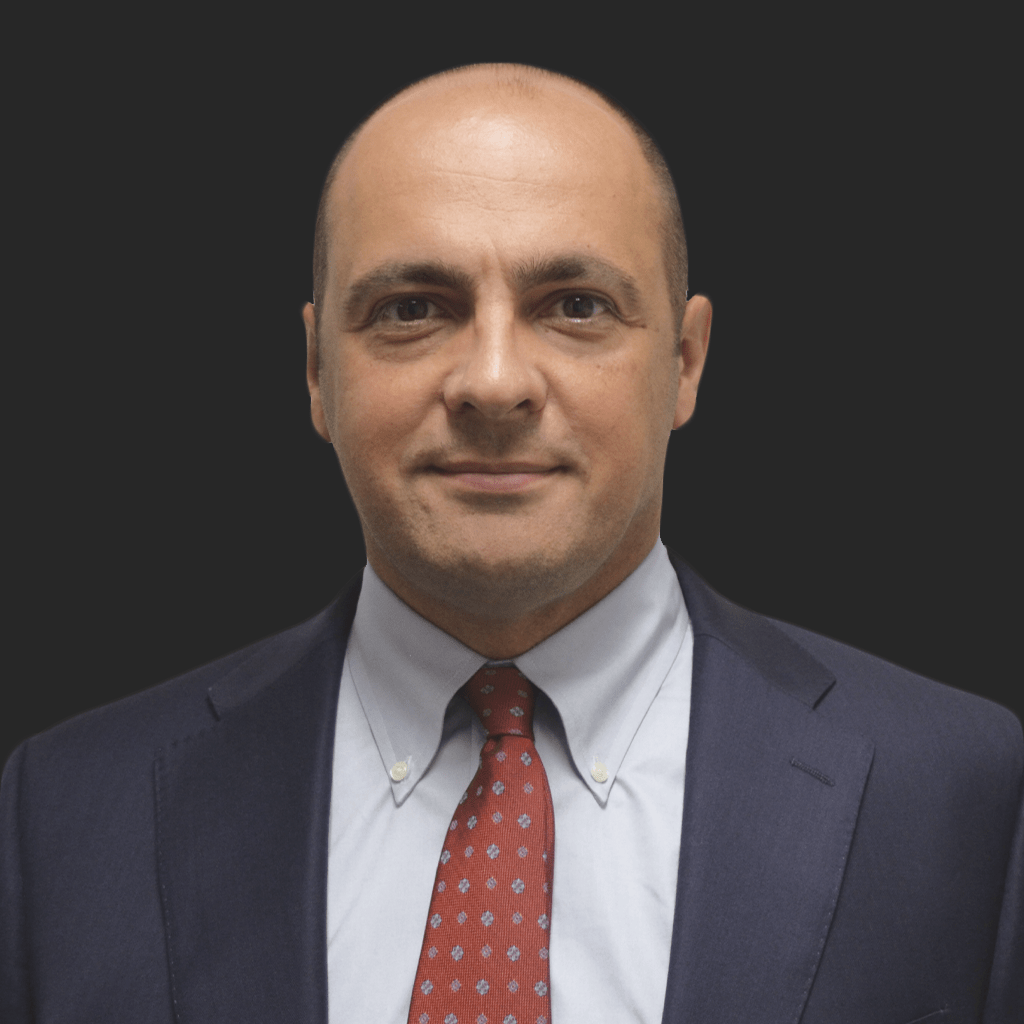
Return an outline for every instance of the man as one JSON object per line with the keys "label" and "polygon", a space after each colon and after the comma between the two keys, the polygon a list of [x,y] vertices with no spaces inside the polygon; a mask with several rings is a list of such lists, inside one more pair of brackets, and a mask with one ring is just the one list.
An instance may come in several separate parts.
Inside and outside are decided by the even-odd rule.
{"label": "man", "polygon": [[692,416],[711,326],[710,302],[686,295],[685,250],[672,183],[650,141],[605,99],[577,83],[533,68],[476,66],[416,83],[378,110],[340,153],[324,186],[314,261],[314,303],[304,310],[313,425],[334,447],[365,533],[367,570],[314,620],[154,689],[71,721],[22,745],[3,774],[1,1003],[8,1021],[522,1021],[883,1022],[1019,1020],[1024,1002],[1024,845],[1021,725],[1006,711],[805,631],[738,609],[716,594],[659,542],[663,463],[670,433]]}

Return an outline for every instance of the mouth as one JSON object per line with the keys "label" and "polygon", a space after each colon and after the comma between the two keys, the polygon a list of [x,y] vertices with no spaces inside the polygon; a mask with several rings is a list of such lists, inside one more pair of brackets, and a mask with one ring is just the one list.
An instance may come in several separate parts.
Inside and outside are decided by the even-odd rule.
{"label": "mouth", "polygon": [[507,493],[527,490],[542,484],[560,471],[564,467],[525,462],[497,462],[461,461],[431,467],[432,471],[459,487],[477,491]]}

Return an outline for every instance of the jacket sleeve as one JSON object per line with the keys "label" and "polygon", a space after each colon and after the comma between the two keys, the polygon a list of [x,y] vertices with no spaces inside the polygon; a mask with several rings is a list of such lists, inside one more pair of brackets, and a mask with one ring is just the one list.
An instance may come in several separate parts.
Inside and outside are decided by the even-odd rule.
{"label": "jacket sleeve", "polygon": [[22,767],[26,748],[23,743],[11,756],[4,769],[0,789],[0,1019],[7,1024],[31,1024],[33,1017],[30,1002],[25,926],[24,886],[21,865],[19,810]]}
{"label": "jacket sleeve", "polygon": [[1021,749],[1024,745],[1018,740],[1017,774],[1019,795],[1016,827],[1011,847],[991,974],[983,1019],[984,1024],[1021,1024],[1024,1020],[1024,784]]}

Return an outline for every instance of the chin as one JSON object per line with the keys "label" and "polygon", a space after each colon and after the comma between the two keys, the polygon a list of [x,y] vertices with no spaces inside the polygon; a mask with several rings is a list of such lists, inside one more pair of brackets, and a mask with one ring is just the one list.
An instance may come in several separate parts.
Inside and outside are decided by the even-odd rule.
{"label": "chin", "polygon": [[418,557],[403,567],[403,574],[417,588],[447,605],[465,611],[468,615],[492,618],[516,618],[565,596],[584,584],[601,564],[602,559],[594,557],[594,552],[581,546],[557,549],[540,544],[524,550],[522,534],[511,543],[453,546],[445,545],[439,550],[418,552]]}

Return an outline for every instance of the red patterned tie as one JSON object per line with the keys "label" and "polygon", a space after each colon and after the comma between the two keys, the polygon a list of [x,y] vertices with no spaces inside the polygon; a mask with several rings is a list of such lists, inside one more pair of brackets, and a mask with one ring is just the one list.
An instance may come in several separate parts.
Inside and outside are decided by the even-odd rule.
{"label": "red patterned tie", "polygon": [[437,872],[409,1015],[409,1024],[551,1024],[548,955],[553,873],[554,820],[548,781],[533,741],[534,687],[515,667],[482,668],[460,691],[477,713],[488,732],[478,771],[450,821]]}

